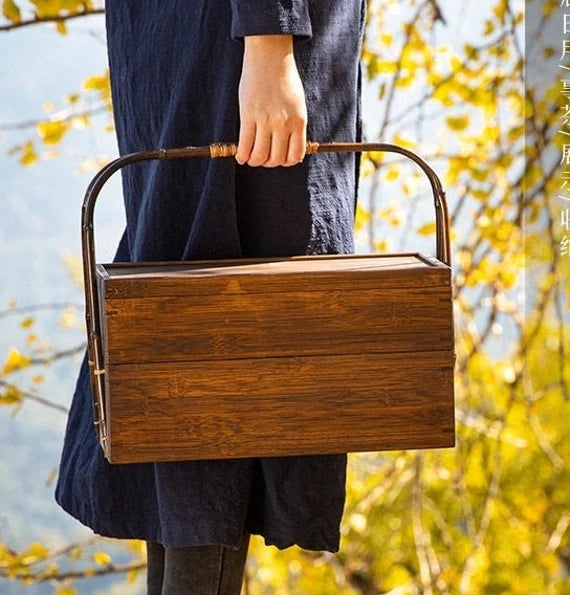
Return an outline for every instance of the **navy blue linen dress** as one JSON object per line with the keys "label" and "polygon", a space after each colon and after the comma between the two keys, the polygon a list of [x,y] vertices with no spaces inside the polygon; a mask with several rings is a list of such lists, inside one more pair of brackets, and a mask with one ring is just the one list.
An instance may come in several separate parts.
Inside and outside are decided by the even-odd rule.
{"label": "navy blue linen dress", "polygon": [[[239,136],[238,86],[241,72],[244,35],[280,33],[293,34],[295,57],[306,94],[309,139],[320,142],[361,140],[360,91],[360,55],[366,0],[106,0],[108,50],[116,131],[120,154],[159,147],[200,146],[216,141],[237,141]],[[68,421],[55,496],[60,506],[99,535],[145,539],[176,547],[219,544],[237,548],[244,532],[263,535],[266,543],[282,549],[296,544],[304,549],[338,551],[345,496],[346,455],[333,455],[117,465],[107,463],[98,444],[93,423],[88,367],[83,359]],[[131,165],[122,172],[127,225],[116,254],[115,261],[144,261],[353,252],[353,221],[358,188],[359,154],[335,153],[307,156],[298,166],[272,168],[241,166],[232,158],[179,160]]]}

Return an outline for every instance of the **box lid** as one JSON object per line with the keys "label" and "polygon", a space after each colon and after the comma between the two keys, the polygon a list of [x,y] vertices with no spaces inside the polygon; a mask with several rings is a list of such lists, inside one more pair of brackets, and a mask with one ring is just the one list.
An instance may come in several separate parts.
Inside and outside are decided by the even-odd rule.
{"label": "box lid", "polygon": [[98,281],[104,285],[104,294],[107,299],[176,294],[187,291],[193,294],[285,291],[289,289],[322,290],[329,288],[350,290],[383,287],[416,287],[450,285],[451,273],[450,267],[436,258],[419,253],[400,253],[396,254],[343,254],[305,255],[286,257],[226,259],[210,260],[98,264],[97,269]]}

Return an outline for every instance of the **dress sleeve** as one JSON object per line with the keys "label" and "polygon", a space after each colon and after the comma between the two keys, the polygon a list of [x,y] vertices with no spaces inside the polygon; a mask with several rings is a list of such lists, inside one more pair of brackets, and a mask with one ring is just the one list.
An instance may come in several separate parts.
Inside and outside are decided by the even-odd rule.
{"label": "dress sleeve", "polygon": [[231,37],[235,40],[241,40],[244,36],[270,34],[290,34],[300,38],[309,39],[312,35],[311,23],[308,4],[310,0],[230,0],[232,13],[231,28]]}

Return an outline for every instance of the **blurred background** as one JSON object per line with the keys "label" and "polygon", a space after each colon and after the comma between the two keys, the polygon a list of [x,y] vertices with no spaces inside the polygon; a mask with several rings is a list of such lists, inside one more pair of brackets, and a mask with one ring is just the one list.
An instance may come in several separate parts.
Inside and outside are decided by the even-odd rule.
{"label": "blurred background", "polygon": [[[350,454],[347,499],[339,554],[267,547],[256,536],[248,559],[245,594],[373,595],[378,594],[570,594],[570,476],[568,337],[570,271],[563,212],[570,198],[561,157],[566,136],[565,101],[559,82],[565,75],[563,9],[557,1],[481,0],[368,0],[368,21],[362,58],[364,79],[364,137],[407,147],[425,159],[440,176],[447,194],[451,225],[457,352],[455,380],[457,446],[451,449]],[[142,542],[102,539],[72,519],[56,505],[53,495],[66,418],[84,346],[83,297],[80,255],[80,208],[86,186],[98,168],[117,155],[108,85],[103,4],[97,1],[55,0],[3,0],[0,39],[2,86],[0,106],[0,594],[144,594],[145,551]],[[359,252],[436,252],[433,202],[427,178],[412,161],[397,155],[374,153],[363,158],[361,188],[355,231]],[[98,261],[110,262],[124,225],[119,176],[108,184],[97,208]]]}

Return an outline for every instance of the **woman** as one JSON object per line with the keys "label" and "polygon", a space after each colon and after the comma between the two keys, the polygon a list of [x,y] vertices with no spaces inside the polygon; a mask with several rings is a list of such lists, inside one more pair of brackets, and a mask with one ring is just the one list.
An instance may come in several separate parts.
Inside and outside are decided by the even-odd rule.
{"label": "woman", "polygon": [[[127,225],[116,254],[115,261],[154,261],[353,252],[353,222],[358,186],[359,154],[333,153],[305,156],[305,141],[360,141],[360,55],[366,0],[193,0],[106,0],[106,18],[113,107],[120,154],[152,148],[207,145],[215,141],[239,141],[236,159],[197,159],[136,164],[122,171]],[[149,558],[148,593],[239,593],[250,533],[262,535],[268,545],[284,548],[295,545],[312,550],[338,551],[345,494],[346,455],[332,455],[146,464],[110,465],[104,460],[93,425],[88,369],[84,358],[69,417],[56,492],[58,504],[100,535],[147,540]]]}

